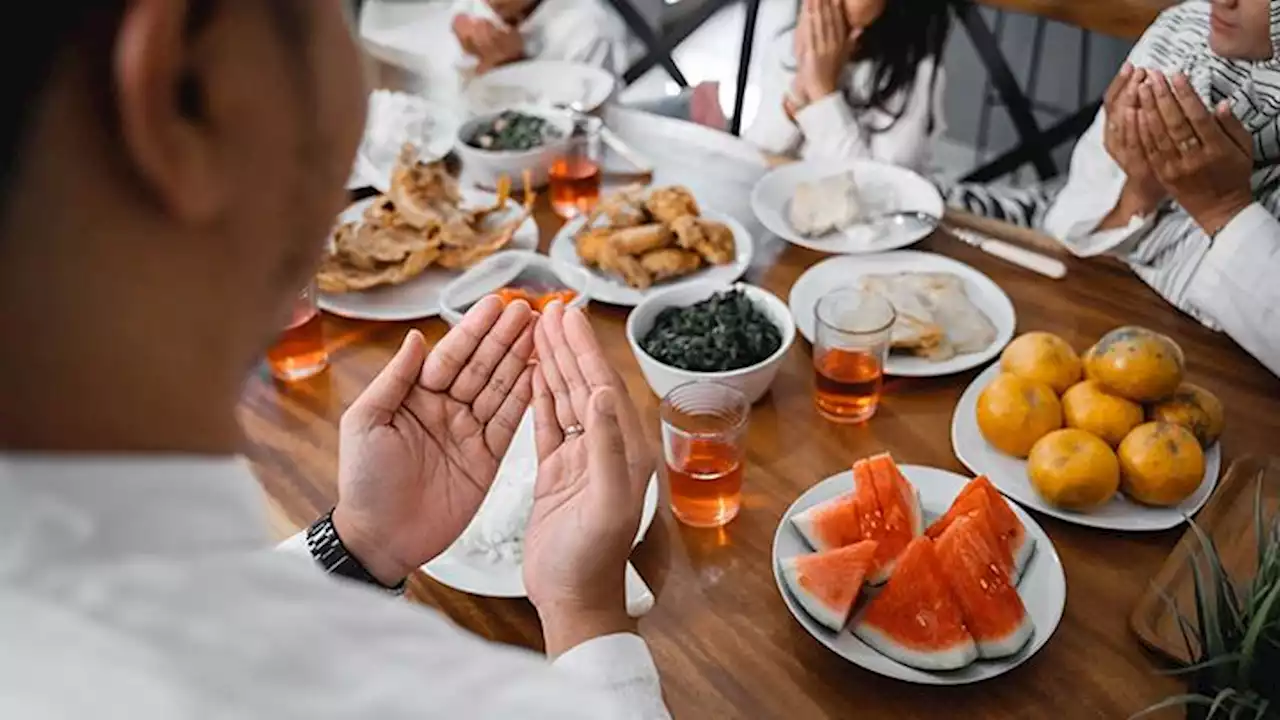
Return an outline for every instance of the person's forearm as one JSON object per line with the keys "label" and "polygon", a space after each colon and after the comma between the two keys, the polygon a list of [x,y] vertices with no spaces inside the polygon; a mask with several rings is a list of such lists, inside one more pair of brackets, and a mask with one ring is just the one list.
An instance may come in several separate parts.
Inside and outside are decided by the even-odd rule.
{"label": "person's forearm", "polygon": [[616,634],[637,632],[637,622],[626,613],[625,602],[614,608],[591,610],[562,607],[538,609],[542,624],[547,657],[554,659],[589,640]]}
{"label": "person's forearm", "polygon": [[1140,217],[1152,214],[1159,205],[1159,201],[1146,197],[1132,189],[1127,183],[1115,206],[1103,219],[1094,230],[1099,232],[1127,227],[1134,217]]}

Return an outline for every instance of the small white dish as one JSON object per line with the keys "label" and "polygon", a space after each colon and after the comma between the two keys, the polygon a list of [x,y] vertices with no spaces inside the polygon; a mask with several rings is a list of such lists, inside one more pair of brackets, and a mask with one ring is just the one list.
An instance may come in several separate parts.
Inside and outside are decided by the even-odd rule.
{"label": "small white dish", "polygon": [[[754,404],[768,391],[795,339],[796,331],[789,309],[781,300],[766,290],[746,283],[724,284],[703,281],[649,296],[629,314],[626,325],[626,337],[647,382],[656,395],[661,398],[680,385],[696,381],[713,381],[737,389],[747,397],[748,402]],[[769,358],[757,364],[737,370],[721,372],[694,372],[670,366],[655,359],[641,348],[640,341],[651,329],[659,313],[670,307],[687,307],[707,299],[717,293],[735,289],[741,289],[761,312],[771,319],[781,334],[781,346]]]}
{"label": "small white dish", "polygon": [[468,107],[473,114],[481,115],[518,105],[530,105],[550,107],[580,104],[584,112],[591,112],[599,108],[613,95],[617,82],[612,74],[597,66],[564,61],[529,60],[505,65],[480,76],[470,82],[465,94]]}
{"label": "small white dish", "polygon": [[[923,685],[962,685],[990,679],[1008,672],[1024,662],[1044,647],[1059,625],[1066,604],[1066,580],[1061,561],[1049,537],[1028,513],[1015,505],[1010,506],[1037,545],[1019,583],[1018,592],[1035,625],[1034,636],[1018,654],[999,660],[980,660],[960,670],[949,672],[927,672],[901,664],[880,653],[856,637],[847,629],[834,633],[810,617],[787,588],[780,569],[784,559],[813,552],[790,521],[792,516],[822,502],[851,491],[853,484],[852,471],[844,471],[811,487],[786,510],[775,534],[772,555],[775,581],[787,607],[805,630],[834,653],[863,668],[884,676]],[[903,465],[899,469],[918,490],[927,525],[946,511],[969,479],[948,471],[923,466]],[[856,615],[850,622],[851,626],[857,622]],[[865,587],[863,593],[874,592]]]}
{"label": "small white dish", "polygon": [[1016,314],[1010,298],[993,280],[972,267],[942,255],[919,251],[902,250],[871,255],[848,255],[829,258],[810,267],[792,286],[789,303],[800,333],[811,342],[815,339],[815,307],[823,296],[837,289],[856,287],[859,278],[864,275],[909,272],[947,272],[963,278],[969,299],[988,317],[996,329],[996,338],[987,348],[979,352],[959,355],[943,362],[932,362],[925,358],[896,353],[890,353],[885,370],[888,375],[911,377],[934,377],[948,375],[978,367],[997,356],[1012,339],[1016,328]]}
{"label": "small white dish", "polygon": [[692,284],[713,283],[728,285],[739,279],[749,267],[754,253],[753,237],[738,221],[729,215],[712,210],[703,209],[700,217],[727,225],[733,231],[736,254],[734,261],[725,265],[706,267],[692,274],[666,282],[656,284],[646,290],[638,290],[627,285],[622,279],[610,274],[584,266],[577,253],[574,238],[585,222],[585,218],[581,217],[567,223],[554,238],[547,254],[554,260],[584,269],[592,276],[592,300],[614,305],[635,307],[651,295]]}
{"label": "small white dish", "polygon": [[545,256],[532,251],[509,250],[494,254],[466,271],[447,285],[441,294],[441,317],[452,326],[457,325],[471,306],[485,296],[511,286],[542,288],[549,290],[573,290],[577,295],[566,307],[584,308],[590,300],[590,278],[584,270],[556,262]]}
{"label": "small white dish", "polygon": [[358,185],[367,185],[385,194],[389,189],[392,173],[405,143],[411,143],[418,147],[418,159],[424,162],[433,162],[444,158],[453,148],[460,121],[450,109],[417,96],[385,90],[377,90],[370,94],[366,130],[356,157],[353,181],[358,180]]}
{"label": "small white dish", "polygon": [[[487,519],[482,515],[494,509],[487,499],[460,538],[443,553],[420,568],[430,577],[452,588],[478,596],[508,598],[526,597],[527,593],[523,580],[523,565],[519,560],[491,559],[467,550],[464,539],[477,528],[485,526]],[[500,482],[534,482],[527,474],[536,471],[537,460],[533,432],[533,414],[530,410],[525,416],[499,468],[495,485]],[[647,533],[656,515],[659,497],[656,472],[646,490],[640,526],[634,544],[638,545]],[[643,600],[641,591],[648,589],[633,570],[628,570],[628,604]]]}
{"label": "small white dish", "polygon": [[558,137],[547,137],[542,145],[526,150],[486,150],[473,146],[470,142],[480,127],[492,121],[504,111],[499,111],[478,116],[462,124],[456,134],[455,149],[462,162],[462,177],[464,182],[486,190],[496,190],[501,177],[508,177],[514,189],[521,189],[525,172],[530,173],[530,181],[534,187],[543,187],[548,183],[550,168],[556,158],[564,155],[574,128],[574,122],[568,114],[560,111],[525,105],[508,109],[522,114],[542,118],[558,133]]}
{"label": "small white dish", "polygon": [[760,222],[771,232],[789,242],[821,252],[836,254],[861,254],[881,252],[908,246],[928,236],[933,229],[907,232],[885,225],[855,224],[844,230],[817,237],[807,237],[795,231],[789,220],[790,204],[798,186],[804,182],[814,182],[851,171],[864,203],[864,215],[869,216],[898,211],[919,211],[941,219],[945,210],[943,198],[934,185],[913,171],[880,162],[861,160],[857,161],[809,161],[787,164],[770,171],[756,183],[751,196],[752,208]]}
{"label": "small white dish", "polygon": [[[340,293],[320,293],[316,301],[320,309],[338,316],[360,320],[383,321],[402,321],[433,317],[440,313],[440,297],[445,288],[464,272],[431,267],[417,277],[401,285],[377,288],[362,292]],[[517,230],[508,248],[529,250],[536,249],[539,237],[536,221],[531,217],[525,220]],[[337,224],[358,221],[369,206],[375,201],[376,197],[366,199],[353,204],[339,216]],[[497,198],[483,193],[464,191],[464,204],[480,207],[493,204]],[[506,213],[523,212],[513,201]]]}
{"label": "small white dish", "polygon": [[986,475],[1001,492],[1026,507],[1074,524],[1103,529],[1137,532],[1161,531],[1179,526],[1201,509],[1211,496],[1218,482],[1221,466],[1220,442],[1205,451],[1206,470],[1204,479],[1196,491],[1179,505],[1167,508],[1159,508],[1138,504],[1119,494],[1107,504],[1091,512],[1076,512],[1056,507],[1045,502],[1029,483],[1025,460],[1005,455],[987,442],[977,426],[976,411],[978,397],[982,391],[1001,371],[999,365],[992,365],[976,377],[963,394],[956,407],[951,432],[954,452],[963,464],[975,473]]}

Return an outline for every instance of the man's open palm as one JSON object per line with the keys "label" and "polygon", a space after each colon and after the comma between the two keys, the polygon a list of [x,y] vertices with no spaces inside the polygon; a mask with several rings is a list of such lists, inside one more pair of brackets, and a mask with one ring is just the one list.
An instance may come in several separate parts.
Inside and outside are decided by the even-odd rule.
{"label": "man's open palm", "polygon": [[529,404],[532,390],[533,312],[523,301],[506,307],[494,296],[481,301],[428,355],[421,334],[413,330],[393,359],[353,404],[341,420],[339,502],[334,519],[345,542],[365,548],[360,561],[386,568],[384,576],[394,567],[405,573],[438,555],[458,537],[471,520],[495,478],[496,471]]}

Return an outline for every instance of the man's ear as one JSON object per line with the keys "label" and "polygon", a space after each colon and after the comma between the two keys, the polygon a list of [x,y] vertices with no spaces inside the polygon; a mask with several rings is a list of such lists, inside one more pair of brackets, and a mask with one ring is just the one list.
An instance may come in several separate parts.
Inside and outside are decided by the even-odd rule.
{"label": "man's ear", "polygon": [[114,49],[113,68],[116,87],[115,105],[126,158],[159,203],[176,216],[189,221],[206,220],[220,209],[227,195],[216,161],[216,144],[204,113],[204,78],[198,34],[193,31],[189,15],[193,10],[191,0],[127,0]]}

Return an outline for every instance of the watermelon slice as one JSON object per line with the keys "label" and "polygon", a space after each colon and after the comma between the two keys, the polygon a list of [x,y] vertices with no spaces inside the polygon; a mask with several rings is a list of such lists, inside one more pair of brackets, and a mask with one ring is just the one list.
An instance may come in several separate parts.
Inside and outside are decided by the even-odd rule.
{"label": "watermelon slice", "polygon": [[975,640],[979,657],[989,659],[1006,657],[1020,651],[1034,634],[1034,625],[1000,560],[999,540],[989,526],[978,516],[962,516],[953,521],[935,545],[940,562],[939,566],[963,612],[965,625]]}
{"label": "watermelon slice", "polygon": [[[877,566],[869,582],[876,585],[883,584],[892,575],[897,558],[916,535],[913,533],[911,515],[913,511],[891,472],[884,467],[877,468],[872,461],[864,459],[856,462],[853,469],[856,486],[855,495],[865,492],[874,496],[878,512],[874,523],[864,523],[864,537],[877,541]],[[869,533],[867,525],[871,526]]]}
{"label": "watermelon slice", "polygon": [[[918,491],[903,475],[891,455],[885,453],[868,459],[876,479],[878,497],[882,485],[887,488],[890,483],[897,488],[901,503],[906,511],[913,539],[924,533],[924,515]],[[881,498],[881,506],[885,507],[885,501]]]}
{"label": "watermelon slice", "polygon": [[853,634],[883,654],[905,665],[928,671],[955,670],[966,666],[977,658],[977,648],[963,621],[963,614],[940,571],[932,540],[920,536],[911,542],[898,560],[896,570],[884,589],[869,602],[853,628]]}
{"label": "watermelon slice", "polygon": [[979,476],[966,485],[947,512],[927,529],[926,536],[937,540],[958,517],[976,514],[989,514],[992,526],[1008,548],[1014,571],[1010,574],[1016,583],[1021,577],[1034,551],[1034,539],[1029,536],[1021,522],[1003,497],[986,476]]}
{"label": "watermelon slice", "polygon": [[854,499],[854,493],[850,492],[814,506],[802,512],[792,516],[791,520],[796,529],[813,549],[820,552],[834,549],[862,541],[863,537],[859,521],[859,514]]}
{"label": "watermelon slice", "polygon": [[865,541],[824,552],[794,557],[782,561],[782,575],[789,589],[809,615],[823,625],[837,632],[843,629],[861,590],[866,573],[873,566],[876,544],[872,541]]}

